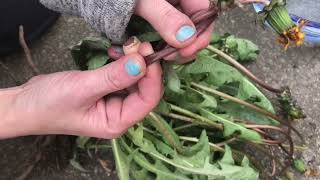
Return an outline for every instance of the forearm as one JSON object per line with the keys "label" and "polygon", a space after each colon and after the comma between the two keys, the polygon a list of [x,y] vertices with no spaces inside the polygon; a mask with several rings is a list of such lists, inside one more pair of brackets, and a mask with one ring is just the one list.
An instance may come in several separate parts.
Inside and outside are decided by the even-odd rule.
{"label": "forearm", "polygon": [[135,0],[40,0],[40,2],[49,8],[53,10],[58,11],[63,13],[75,15],[83,17],[93,28],[100,32],[105,33],[107,37],[115,43],[122,43],[125,39],[125,31],[128,23],[133,13],[135,5]]}

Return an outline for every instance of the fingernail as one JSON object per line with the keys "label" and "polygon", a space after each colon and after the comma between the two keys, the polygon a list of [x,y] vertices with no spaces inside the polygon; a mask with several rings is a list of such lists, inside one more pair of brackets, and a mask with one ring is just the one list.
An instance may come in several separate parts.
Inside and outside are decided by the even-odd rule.
{"label": "fingernail", "polygon": [[133,36],[134,37],[129,38],[123,46],[123,50],[125,55],[138,52],[141,42],[137,37]]}
{"label": "fingernail", "polygon": [[125,68],[127,72],[130,76],[138,76],[140,73],[140,69],[141,71],[140,65],[133,60],[131,60],[129,59],[125,66]]}
{"label": "fingernail", "polygon": [[193,36],[196,32],[196,29],[194,27],[187,25],[183,26],[178,30],[178,31],[176,35],[176,39],[181,42],[183,42],[187,40]]}
{"label": "fingernail", "polygon": [[124,46],[129,46],[135,42],[136,41],[136,37],[132,36],[134,37],[130,37],[125,43]]}

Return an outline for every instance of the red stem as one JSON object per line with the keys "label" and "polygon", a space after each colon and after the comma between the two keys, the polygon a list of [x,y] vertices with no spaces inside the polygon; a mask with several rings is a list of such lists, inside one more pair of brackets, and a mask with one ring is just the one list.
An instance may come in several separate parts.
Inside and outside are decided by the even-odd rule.
{"label": "red stem", "polygon": [[[213,7],[209,8],[211,9],[205,10],[201,10],[197,12],[192,16],[191,15],[191,19],[196,26],[197,32],[197,37],[201,35],[210,25],[214,22],[218,15],[218,11],[217,8]],[[146,64],[149,65],[162,59],[167,56],[179,51],[179,49],[169,46],[165,48],[164,49],[154,53],[146,57],[145,56]]]}

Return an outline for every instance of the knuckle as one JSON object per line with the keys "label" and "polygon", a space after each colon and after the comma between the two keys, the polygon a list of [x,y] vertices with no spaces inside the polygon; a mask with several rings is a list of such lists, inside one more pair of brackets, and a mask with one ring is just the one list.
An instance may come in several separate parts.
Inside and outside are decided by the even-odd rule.
{"label": "knuckle", "polygon": [[176,17],[177,15],[176,11],[172,8],[164,7],[161,9],[161,15],[162,13],[164,17]]}
{"label": "knuckle", "polygon": [[144,104],[144,108],[150,110],[154,109],[158,104],[160,100],[160,96],[158,97],[145,97],[147,96],[140,95],[140,98]]}
{"label": "knuckle", "polygon": [[105,86],[106,86],[112,90],[114,91],[116,90],[120,90],[121,88],[121,82],[116,74],[111,71],[106,71],[104,74],[104,82]]}
{"label": "knuckle", "polygon": [[163,15],[162,17],[164,18],[162,22],[164,26],[165,25],[170,26],[184,23],[185,19],[186,18],[175,9],[171,8],[164,8],[161,10]]}

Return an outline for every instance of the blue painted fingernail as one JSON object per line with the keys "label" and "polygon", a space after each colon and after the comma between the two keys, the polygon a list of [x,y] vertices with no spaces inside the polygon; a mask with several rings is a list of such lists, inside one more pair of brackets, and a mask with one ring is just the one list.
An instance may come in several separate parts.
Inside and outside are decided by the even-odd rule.
{"label": "blue painted fingernail", "polygon": [[196,32],[196,29],[194,27],[187,25],[183,26],[178,30],[178,31],[176,35],[176,39],[181,42],[183,42],[187,40],[193,36]]}
{"label": "blue painted fingernail", "polygon": [[127,72],[130,76],[137,76],[139,75],[141,70],[140,65],[133,60],[128,60],[127,64],[126,62],[125,68]]}

